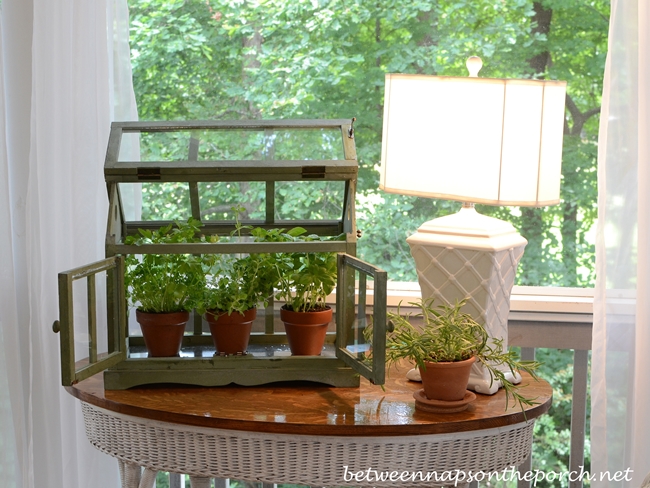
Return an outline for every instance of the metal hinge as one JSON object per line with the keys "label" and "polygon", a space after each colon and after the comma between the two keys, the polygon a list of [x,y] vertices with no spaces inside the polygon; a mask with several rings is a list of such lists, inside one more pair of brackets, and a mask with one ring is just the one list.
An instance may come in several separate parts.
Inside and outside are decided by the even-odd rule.
{"label": "metal hinge", "polygon": [[302,179],[308,179],[325,178],[326,166],[306,166],[302,168]]}
{"label": "metal hinge", "polygon": [[160,168],[137,168],[137,176],[138,180],[161,180],[161,172]]}

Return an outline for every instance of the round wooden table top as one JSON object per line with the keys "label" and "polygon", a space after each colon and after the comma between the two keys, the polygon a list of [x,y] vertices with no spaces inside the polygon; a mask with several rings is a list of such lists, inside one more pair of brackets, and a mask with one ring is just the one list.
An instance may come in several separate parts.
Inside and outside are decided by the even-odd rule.
{"label": "round wooden table top", "polygon": [[360,388],[337,388],[313,384],[274,384],[252,387],[233,386],[221,387],[191,387],[171,385],[132,388],[128,390],[104,390],[102,373],[65,388],[74,396],[83,401],[111,411],[143,418],[202,427],[274,433],[313,435],[371,436],[440,434],[487,429],[515,424],[536,418],[548,410],[552,400],[552,388],[545,380],[536,381],[524,373],[520,393],[526,397],[535,399],[535,405],[525,406],[524,411],[510,398],[507,410],[505,392],[501,390],[493,395],[476,394],[476,399],[465,412],[439,414],[422,412],[415,409],[414,394],[422,385],[405,379],[406,367],[396,371],[393,367],[389,372],[384,390],[362,379]]}

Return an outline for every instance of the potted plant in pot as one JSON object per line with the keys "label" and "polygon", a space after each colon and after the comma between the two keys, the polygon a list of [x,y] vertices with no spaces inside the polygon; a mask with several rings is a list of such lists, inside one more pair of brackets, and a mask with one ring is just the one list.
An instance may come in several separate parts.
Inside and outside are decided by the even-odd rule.
{"label": "potted plant in pot", "polygon": [[[315,252],[311,253],[289,253],[276,255],[278,278],[276,298],[285,302],[279,312],[284,325],[292,355],[321,355],[328,326],[332,319],[332,308],[326,304],[326,297],[335,289],[337,277],[337,263],[336,254],[331,252]],[[284,235],[285,240],[304,241],[327,240],[328,238],[315,235],[303,236],[304,229],[297,228]]]}
{"label": "potted plant in pot", "polygon": [[228,255],[209,256],[207,261],[209,270],[201,311],[205,311],[204,316],[209,325],[217,353],[226,355],[243,354],[247,349],[253,321],[255,320],[258,302],[266,303],[272,293],[275,276],[273,265],[268,254],[255,254],[240,258]]}
{"label": "potted plant in pot", "polygon": [[[201,258],[188,254],[146,254],[140,255],[131,254],[126,256],[125,283],[126,293],[130,306],[136,307],[136,319],[140,325],[149,357],[170,357],[179,355],[186,323],[189,319],[189,312],[201,301],[205,282]],[[175,227],[171,224],[154,231],[139,229],[139,235],[125,237],[125,244],[134,245],[194,242],[201,223],[190,218],[187,223],[178,222]]]}
{"label": "potted plant in pot", "polygon": [[[270,254],[261,253],[239,257],[231,255],[207,255],[203,257],[207,272],[206,285],[202,302],[198,308],[209,325],[217,354],[232,355],[245,353],[248,346],[253,321],[256,317],[257,305],[261,302],[266,304],[273,292],[273,287],[276,281],[276,272],[275,261]],[[242,229],[251,227],[240,224],[239,215],[245,210],[240,205],[232,208],[236,215],[236,225],[230,237],[240,240]],[[217,236],[212,236],[211,241],[219,240]]]}
{"label": "potted plant in pot", "polygon": [[[537,378],[535,372],[539,363],[518,360],[514,351],[503,351],[502,340],[489,337],[484,327],[476,322],[470,315],[461,311],[464,300],[453,306],[442,305],[433,307],[433,298],[412,304],[422,311],[414,316],[410,314],[403,316],[400,312],[387,314],[393,331],[387,333],[386,356],[389,366],[405,359],[414,362],[420,371],[424,390],[415,393],[416,407],[432,411],[460,411],[476,396],[466,390],[472,364],[477,361],[486,368],[493,380],[501,382],[506,394],[506,409],[510,397],[521,406],[534,404],[533,399],[526,398],[518,393],[518,387],[507,380],[503,370],[510,370],[513,374],[524,371]],[[421,326],[412,324],[413,317],[422,320]]]}

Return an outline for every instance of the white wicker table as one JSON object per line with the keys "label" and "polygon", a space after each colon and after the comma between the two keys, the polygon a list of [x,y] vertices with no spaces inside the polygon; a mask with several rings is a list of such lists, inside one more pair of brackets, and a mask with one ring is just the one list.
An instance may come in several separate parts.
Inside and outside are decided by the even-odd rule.
{"label": "white wicker table", "polygon": [[[345,486],[443,486],[426,479],[426,475],[454,476],[458,473],[495,472],[521,464],[530,453],[534,419],[549,409],[552,391],[548,383],[529,381],[526,394],[537,398],[538,405],[527,408],[525,416],[516,406],[506,410],[503,391],[492,396],[479,395],[468,411],[454,414],[432,414],[415,411],[412,394],[420,386],[391,374],[385,390],[364,382],[360,388],[332,388],[312,385],[290,386],[199,388],[143,388],[121,391],[104,391],[100,374],[67,389],[82,401],[87,437],[96,448],[118,459],[122,475],[122,488],[150,488],[158,470],[189,474],[193,488],[207,488],[211,477],[326,487]],[[388,478],[395,471],[409,482]]]}

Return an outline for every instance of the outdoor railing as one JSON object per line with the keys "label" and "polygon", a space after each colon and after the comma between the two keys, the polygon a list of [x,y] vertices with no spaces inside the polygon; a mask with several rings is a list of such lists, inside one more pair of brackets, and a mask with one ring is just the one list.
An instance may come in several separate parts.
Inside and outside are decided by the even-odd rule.
{"label": "outdoor railing", "polygon": [[[535,350],[539,348],[564,349],[573,349],[573,368],[569,473],[580,473],[584,463],[584,451],[586,430],[587,394],[589,367],[589,352],[591,348],[591,340],[593,319],[591,313],[525,312],[512,312],[509,321],[509,345],[520,346],[522,359],[529,360],[535,359]],[[523,472],[530,471],[533,462],[530,458],[518,469]],[[569,488],[579,488],[583,486],[582,480],[569,481]],[[517,488],[530,488],[531,481],[520,480]]]}

